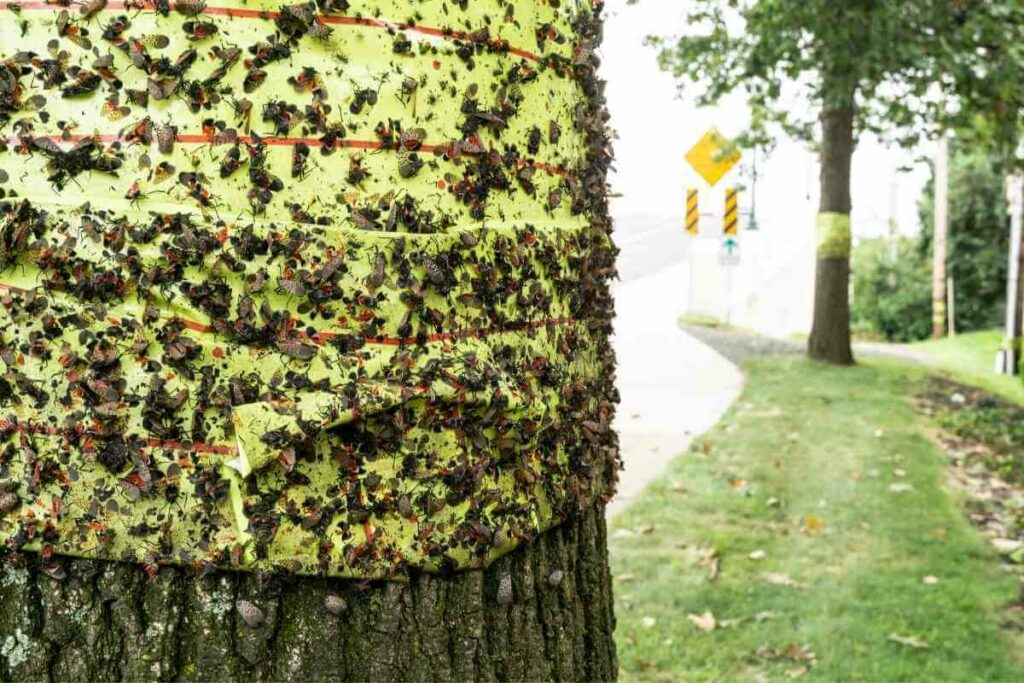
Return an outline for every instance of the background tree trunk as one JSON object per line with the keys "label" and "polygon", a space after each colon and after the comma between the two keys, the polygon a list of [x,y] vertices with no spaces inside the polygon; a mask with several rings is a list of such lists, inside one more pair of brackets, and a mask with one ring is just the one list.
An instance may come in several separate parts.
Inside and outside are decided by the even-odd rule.
{"label": "background tree trunk", "polygon": [[[180,680],[409,681],[432,680],[612,680],[618,673],[613,639],[614,620],[603,505],[584,512],[484,570],[445,577],[418,575],[406,583],[372,583],[325,579],[270,580],[247,574],[224,573],[199,579],[182,569],[166,567],[151,580],[139,566],[86,560],[60,560],[69,576],[60,582],[30,567],[5,567],[0,575],[0,676],[3,680],[42,681]],[[237,600],[246,598],[264,611],[267,620],[256,629],[245,624],[234,607]],[[343,596],[348,611],[336,617],[324,607],[327,594]],[[507,606],[498,601],[499,585],[506,574],[511,580],[514,595]]]}
{"label": "background tree trunk", "polygon": [[[841,365],[848,365],[854,362],[850,338],[849,280],[850,272],[849,252],[841,256],[822,252],[819,244],[816,275],[813,328],[809,340],[809,354],[811,358]],[[854,143],[853,130],[854,111],[851,105],[839,108],[826,107],[822,113],[822,136],[820,190],[820,212],[849,215],[851,210],[851,166]]]}

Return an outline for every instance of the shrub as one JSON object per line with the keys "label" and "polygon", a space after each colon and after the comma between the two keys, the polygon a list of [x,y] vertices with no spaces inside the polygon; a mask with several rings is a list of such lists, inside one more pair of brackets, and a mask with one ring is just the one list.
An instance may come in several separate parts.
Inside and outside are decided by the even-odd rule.
{"label": "shrub", "polygon": [[853,291],[852,322],[854,330],[858,335],[895,342],[908,342],[927,338],[931,331],[931,282],[930,265],[923,257],[917,240],[899,239],[894,246],[889,239],[860,240],[853,254]]}

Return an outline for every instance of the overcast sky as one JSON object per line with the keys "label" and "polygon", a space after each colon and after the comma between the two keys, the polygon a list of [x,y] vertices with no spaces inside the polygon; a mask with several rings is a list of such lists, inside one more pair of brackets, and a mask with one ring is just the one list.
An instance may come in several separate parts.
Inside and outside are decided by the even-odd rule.
{"label": "overcast sky", "polygon": [[[623,195],[614,205],[621,235],[629,230],[629,215],[656,215],[681,224],[685,188],[696,183],[682,156],[710,127],[715,125],[728,137],[744,130],[748,114],[740,99],[712,109],[698,109],[689,98],[680,99],[673,77],[658,70],[653,49],[643,45],[645,37],[652,34],[673,35],[681,32],[687,0],[640,0],[639,5],[627,6],[626,0],[609,0],[603,57],[603,74],[608,83],[609,102],[614,126],[620,137],[616,145],[617,173],[612,177],[613,189]],[[896,169],[913,163],[915,154],[887,149],[871,141],[863,141],[855,154],[853,183],[854,229],[858,236],[887,234],[890,217],[894,215],[900,232],[915,233],[918,229],[917,203],[928,169],[919,165],[914,173],[898,173]],[[780,144],[768,159],[759,159],[758,217],[767,230],[811,232],[817,194],[817,160],[801,144],[787,141]],[[716,190],[729,183],[727,178]]]}

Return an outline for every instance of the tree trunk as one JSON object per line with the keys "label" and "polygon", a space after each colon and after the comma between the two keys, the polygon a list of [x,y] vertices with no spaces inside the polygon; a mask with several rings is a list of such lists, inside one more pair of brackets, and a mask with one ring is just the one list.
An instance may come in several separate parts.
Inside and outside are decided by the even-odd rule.
{"label": "tree trunk", "polygon": [[841,108],[827,107],[821,115],[822,127],[819,233],[814,308],[814,320],[809,342],[809,356],[814,359],[841,365],[848,365],[854,363],[850,338],[849,283],[850,269],[850,251],[849,218],[851,207],[851,166],[854,143],[853,130],[854,113],[852,103]]}
{"label": "tree trunk", "polygon": [[[613,680],[618,672],[612,633],[614,621],[603,506],[584,512],[484,570],[443,577],[420,574],[406,583],[378,582],[366,585],[351,581],[323,579],[261,581],[251,574],[225,573],[199,580],[181,568],[164,568],[152,579],[138,566],[85,560],[61,560],[69,578],[59,582],[34,569],[7,566],[0,577],[0,679],[26,681],[196,680],[390,681],[449,680]],[[257,628],[248,627],[234,607],[237,600],[248,599],[263,610],[267,620]],[[348,610],[336,617],[324,607],[328,594],[343,596]],[[507,606],[498,602],[499,583],[506,574],[512,579],[513,599]]]}
{"label": "tree trunk", "polygon": [[[597,80],[595,48],[600,39],[600,5],[522,2],[523,11],[513,16],[511,1],[503,30],[520,37],[512,47],[490,34],[491,15],[472,3],[421,3],[423,12],[433,7],[432,26],[418,12],[415,21],[401,16],[382,20],[365,18],[373,13],[341,15],[349,6],[344,0],[282,6],[281,12],[252,10],[233,0],[222,7],[178,6],[179,12],[161,12],[162,2],[131,15],[140,32],[156,25],[176,38],[152,41],[154,55],[166,48],[180,53],[183,38],[178,24],[188,20],[190,38],[203,39],[204,28],[189,13],[222,22],[221,31],[247,47],[244,71],[236,49],[210,52],[224,62],[216,67],[190,49],[174,68],[186,71],[195,63],[215,70],[201,79],[187,79],[194,106],[191,118],[164,106],[185,79],[131,67],[131,61],[149,67],[143,49],[124,39],[113,57],[121,61],[109,72],[133,80],[132,121],[150,110],[135,104],[142,93],[161,122],[155,133],[140,123],[145,136],[128,145],[123,138],[124,123],[96,119],[106,132],[76,148],[80,156],[114,139],[117,147],[109,152],[128,156],[123,181],[150,163],[149,151],[160,160],[178,154],[177,165],[161,166],[141,182],[102,194],[96,187],[115,183],[98,170],[109,169],[113,156],[91,159],[90,173],[71,161],[49,136],[39,138],[33,149],[45,158],[10,153],[0,159],[6,176],[33,179],[36,186],[73,180],[79,198],[144,212],[148,202],[163,202],[170,192],[148,183],[154,175],[172,175],[180,187],[175,197],[206,219],[206,213],[260,210],[267,224],[276,219],[295,233],[321,233],[320,228],[336,224],[346,227],[345,266],[313,260],[297,239],[288,266],[275,261],[283,276],[268,276],[267,282],[283,283],[301,264],[316,263],[315,271],[345,282],[322,290],[347,301],[321,324],[353,327],[340,337],[410,352],[392,364],[367,362],[341,380],[324,373],[322,382],[345,389],[344,382],[369,386],[364,380],[376,371],[391,384],[401,384],[403,374],[413,378],[401,387],[417,398],[417,412],[394,411],[381,418],[379,431],[331,436],[359,440],[358,447],[331,451],[329,461],[311,448],[298,457],[290,442],[280,445],[285,429],[269,429],[264,421],[245,424],[265,444],[281,450],[262,463],[280,476],[280,487],[312,490],[321,482],[295,477],[311,464],[327,463],[329,491],[310,494],[310,514],[296,512],[298,503],[280,515],[273,506],[285,500],[284,495],[265,504],[257,498],[266,492],[242,473],[236,523],[255,534],[271,530],[255,541],[259,572],[249,564],[241,542],[221,548],[206,536],[221,530],[212,513],[196,533],[165,534],[157,543],[179,544],[168,552],[148,537],[193,521],[193,517],[223,502],[222,478],[201,479],[202,491],[215,501],[170,494],[168,486],[159,490],[169,505],[182,503],[164,516],[166,527],[139,523],[131,503],[151,495],[152,480],[168,480],[152,452],[182,453],[183,463],[207,474],[186,458],[196,456],[198,439],[142,439],[131,443],[146,451],[130,463],[110,464],[114,495],[124,502],[124,518],[119,524],[117,542],[127,539],[123,555],[101,554],[106,546],[75,547],[75,539],[107,530],[96,518],[109,513],[109,506],[89,508],[84,496],[61,499],[58,490],[44,507],[38,492],[43,483],[54,490],[72,481],[61,468],[68,463],[52,456],[50,469],[30,467],[45,460],[29,448],[14,445],[0,453],[0,509],[14,531],[0,537],[0,622],[0,681],[212,680],[229,681],[611,680],[617,678],[613,606],[603,501],[612,491],[618,462],[616,440],[609,427],[614,409],[614,355],[608,343],[613,309],[607,280],[614,275],[615,252],[610,239],[605,177],[611,156],[602,84]],[[488,387],[487,396],[502,407],[478,416],[457,376],[450,378],[466,411],[465,423],[477,420],[477,441],[460,433],[452,457],[425,434],[405,460],[378,443],[398,443],[394,448],[401,455],[406,433],[421,427],[451,436],[464,414],[445,410],[432,385],[411,369],[414,360],[426,358],[425,346],[446,344],[437,357],[473,369],[472,383]],[[458,344],[485,338],[494,330],[536,341],[547,328],[562,325],[573,327],[545,357],[531,345],[530,373],[498,386],[499,374],[475,372],[480,355]],[[323,545],[295,544],[301,552],[312,548],[324,556],[323,574],[348,569],[356,576],[367,558],[394,564],[393,582],[311,577],[310,565],[299,565],[307,576],[283,573],[294,565],[271,564],[264,554],[272,541],[304,532],[322,535]],[[19,401],[26,422],[16,424],[4,402],[5,438],[63,439],[59,455],[88,472],[102,456],[83,452],[69,437],[97,429],[91,420],[83,420],[80,431],[35,425],[28,401]],[[301,332],[305,343],[295,346],[296,336],[272,338],[289,342],[272,379],[274,390],[306,389],[311,377],[285,363],[309,361],[311,342],[322,343],[319,333],[311,326]],[[30,47],[50,35],[58,22],[43,15],[51,5],[30,7],[34,21],[0,26],[0,36]],[[454,556],[434,538],[481,551],[466,560],[480,560],[512,539],[522,544],[483,570],[454,571]],[[45,267],[27,254],[31,235],[20,231],[0,247],[0,271]],[[527,407],[550,407],[545,419],[515,421],[519,413],[504,408],[521,391]],[[187,328],[176,313],[165,318],[197,334],[223,333],[218,342],[238,327],[193,321]],[[376,537],[374,528],[412,536],[409,553],[394,552]],[[101,77],[89,74],[65,93],[81,109]],[[184,397],[200,404],[195,422],[201,425],[207,412],[222,420],[226,411],[207,411],[207,391],[198,382]],[[248,258],[232,258],[232,270],[244,271],[251,260],[276,258],[276,248],[261,247]],[[412,501],[399,496],[401,484],[423,485],[428,493],[445,485],[444,496],[416,495]],[[449,224],[476,229],[462,231],[460,243],[445,252],[446,259],[428,257],[445,238],[454,242],[455,229]],[[352,30],[349,50],[332,56],[324,46],[338,46],[338,36],[328,40],[329,31]],[[222,134],[215,124],[227,120],[241,126],[251,116],[252,135]],[[214,283],[214,268],[198,257],[193,277]],[[272,131],[277,176],[267,171],[268,143],[258,136]],[[563,369],[562,364],[582,358],[590,363],[582,379]],[[123,354],[125,363],[152,367],[143,350]],[[325,212],[319,219],[291,200],[322,195],[310,210]],[[406,306],[405,317],[372,313],[369,307]],[[97,557],[136,559],[143,564],[63,557],[60,552]],[[113,381],[93,384],[107,395],[128,385],[112,375]],[[31,283],[3,289],[21,301],[29,299]],[[501,434],[511,433],[498,443],[482,431],[501,419]],[[506,229],[498,248],[486,254],[484,238]],[[544,241],[549,233],[565,241],[565,259]],[[349,414],[354,422],[375,419],[354,402]],[[226,356],[219,345],[202,359],[211,366]],[[258,103],[243,107],[226,94],[250,94]],[[386,478],[365,468],[373,462],[390,463]],[[72,28],[60,28],[60,38],[87,44]],[[226,226],[221,238],[201,242],[211,248],[231,243]],[[520,353],[507,340],[501,344],[501,361]],[[501,474],[518,498],[488,482]],[[562,522],[538,534],[544,513]],[[133,415],[123,432],[150,429]],[[106,27],[113,5],[89,20]],[[31,162],[36,175],[16,173],[17,162]],[[60,386],[68,401],[79,401],[82,391]],[[119,247],[134,246],[135,232],[122,233]],[[287,298],[296,300],[312,289],[291,287]],[[16,85],[19,97],[5,98],[16,104],[33,100]],[[234,411],[245,397],[230,398],[221,407]],[[90,240],[106,239],[107,234],[90,224]],[[310,311],[295,305],[299,312],[284,326],[291,334],[293,322]],[[431,362],[431,377],[440,377],[447,365]],[[529,485],[549,496],[518,495]],[[319,55],[321,70],[300,69]],[[397,266],[385,278],[385,252]],[[93,53],[79,50],[74,58],[94,62]],[[174,296],[179,310],[191,305],[186,296]],[[4,334],[0,347],[11,345],[4,319],[0,319]],[[359,538],[345,552],[343,533]],[[271,97],[264,79],[285,93]],[[227,451],[238,461],[247,451],[233,447]],[[232,561],[251,571],[223,571]],[[279,401],[272,414],[282,416],[289,406]],[[279,96],[302,105],[289,108],[274,99]],[[94,114],[103,106],[97,95],[89,105]],[[515,305],[523,309],[523,321],[509,314]],[[112,90],[123,82],[104,72]],[[115,260],[97,249],[118,268],[133,259]],[[450,516],[466,502],[465,519]],[[35,524],[36,507],[50,525]],[[492,527],[484,526],[492,512],[501,516]],[[402,20],[413,39],[393,27]],[[266,241],[284,245],[283,231]],[[53,203],[72,203],[55,190]],[[280,320],[267,303],[264,318]],[[531,117],[545,115],[543,132]],[[220,78],[233,82],[234,91],[224,90]],[[29,548],[26,528],[40,545]],[[523,288],[519,299],[513,299],[513,283]],[[327,542],[326,531],[337,534],[338,544]],[[251,67],[249,54],[269,72]],[[157,323],[149,322],[138,329],[148,334]],[[425,137],[434,147],[429,153],[420,146]],[[439,574],[425,573],[422,567],[444,568]],[[349,318],[341,314],[349,310],[368,313]],[[487,479],[487,491],[469,485]],[[530,105],[515,119],[519,101]],[[405,231],[401,241],[383,233]],[[446,315],[429,307],[451,305]],[[103,316],[96,316],[104,327],[115,324]],[[0,101],[0,126],[8,119]],[[453,304],[461,295],[476,303]],[[458,286],[440,286],[459,275]],[[561,313],[557,318],[542,315],[549,309]],[[545,393],[531,388],[543,379]],[[329,468],[339,463],[338,482]],[[216,154],[195,151],[220,146]],[[198,477],[180,477],[192,487]],[[144,469],[146,477],[125,481]],[[55,553],[54,537],[65,543]],[[69,518],[82,522],[66,530]],[[377,3],[394,11],[395,2]],[[491,129],[506,132],[500,141]],[[207,291],[198,285],[183,292]],[[378,298],[362,293],[383,290]],[[393,524],[373,525],[385,517]],[[533,54],[535,38],[542,54]],[[310,421],[294,419],[304,429]],[[49,235],[50,224],[37,228]],[[24,315],[24,330],[33,323]],[[174,124],[162,124],[174,113]],[[552,419],[561,409],[564,420]],[[149,282],[135,284],[147,291]],[[231,446],[230,440],[212,446]]]}

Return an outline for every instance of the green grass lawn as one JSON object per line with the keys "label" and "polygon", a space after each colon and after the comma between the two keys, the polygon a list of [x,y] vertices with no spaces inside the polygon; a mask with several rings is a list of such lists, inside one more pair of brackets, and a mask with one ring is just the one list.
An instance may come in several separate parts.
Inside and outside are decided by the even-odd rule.
{"label": "green grass lawn", "polygon": [[794,357],[751,362],[745,393],[720,425],[703,438],[611,526],[611,558],[616,581],[617,636],[623,680],[841,680],[896,681],[1024,680],[1024,669],[1013,655],[1015,644],[999,626],[1002,608],[1018,598],[1018,581],[1004,572],[994,551],[964,518],[960,502],[943,489],[946,457],[925,435],[932,426],[916,413],[911,398],[923,376],[917,368],[878,360],[850,369],[831,369]]}
{"label": "green grass lawn", "polygon": [[943,370],[954,378],[998,394],[1020,403],[1024,403],[1024,382],[1018,377],[999,376],[994,371],[996,354],[1003,344],[1004,334],[1000,331],[986,331],[961,334],[954,337],[935,341],[929,341],[911,345],[912,348],[922,351],[934,366]]}

